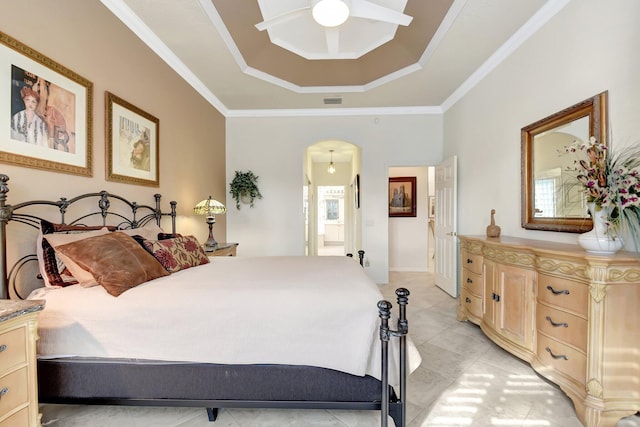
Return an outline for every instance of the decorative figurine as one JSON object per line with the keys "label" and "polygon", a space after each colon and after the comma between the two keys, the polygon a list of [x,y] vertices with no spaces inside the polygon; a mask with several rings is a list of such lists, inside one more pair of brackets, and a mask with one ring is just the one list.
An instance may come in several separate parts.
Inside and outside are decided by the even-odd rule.
{"label": "decorative figurine", "polygon": [[491,209],[491,221],[490,225],[486,227],[486,233],[487,237],[499,237],[500,235],[501,229],[499,226],[495,225],[495,221],[494,217],[495,213],[495,209]]}

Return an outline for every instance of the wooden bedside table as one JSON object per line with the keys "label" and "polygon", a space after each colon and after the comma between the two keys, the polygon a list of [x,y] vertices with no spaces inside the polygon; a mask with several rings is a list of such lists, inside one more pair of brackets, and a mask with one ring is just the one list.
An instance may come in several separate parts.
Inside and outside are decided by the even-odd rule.
{"label": "wooden bedside table", "polygon": [[0,426],[16,426],[35,427],[41,425],[38,404],[36,366],[37,314],[44,306],[44,301],[31,300],[27,301],[0,300],[0,394],[1,398],[0,409]]}
{"label": "wooden bedside table", "polygon": [[236,256],[236,249],[239,243],[219,243],[217,248],[213,251],[206,251],[207,256],[211,257],[214,256]]}

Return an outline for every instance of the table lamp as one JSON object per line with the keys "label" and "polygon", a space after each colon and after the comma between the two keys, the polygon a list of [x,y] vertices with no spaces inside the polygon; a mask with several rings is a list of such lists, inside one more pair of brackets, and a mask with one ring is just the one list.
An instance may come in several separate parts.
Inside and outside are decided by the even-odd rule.
{"label": "table lamp", "polygon": [[218,244],[214,238],[212,230],[215,223],[215,214],[222,214],[226,213],[226,207],[220,202],[209,197],[210,198],[200,201],[194,208],[194,213],[198,215],[206,215],[206,222],[209,228],[209,235],[204,247],[205,251],[213,251],[217,248]]}

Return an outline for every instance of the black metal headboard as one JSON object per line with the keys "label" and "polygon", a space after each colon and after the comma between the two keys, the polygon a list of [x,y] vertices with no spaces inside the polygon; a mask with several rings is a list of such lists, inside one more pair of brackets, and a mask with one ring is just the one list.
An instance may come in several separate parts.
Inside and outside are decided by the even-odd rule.
{"label": "black metal headboard", "polygon": [[[170,217],[172,233],[176,233],[176,201],[170,201],[170,212],[163,213],[160,206],[161,194],[154,194],[155,202],[153,206],[140,204],[130,201],[123,197],[104,191],[83,194],[72,198],[61,197],[58,201],[37,200],[24,202],[12,205],[6,203],[9,190],[7,175],[0,174],[0,281],[1,291],[0,298],[6,299],[11,297],[9,290],[11,278],[16,276],[18,270],[28,262],[37,260],[36,255],[31,253],[19,257],[8,270],[7,225],[10,221],[23,224],[36,229],[40,229],[40,224],[43,219],[71,225],[107,225],[114,226],[119,229],[128,229],[141,227],[154,220],[159,227],[163,216]],[[80,214],[72,214],[70,211],[74,205],[80,207]],[[70,221],[67,216],[74,216]],[[98,210],[94,210],[96,202]],[[112,201],[116,205],[112,208]]]}

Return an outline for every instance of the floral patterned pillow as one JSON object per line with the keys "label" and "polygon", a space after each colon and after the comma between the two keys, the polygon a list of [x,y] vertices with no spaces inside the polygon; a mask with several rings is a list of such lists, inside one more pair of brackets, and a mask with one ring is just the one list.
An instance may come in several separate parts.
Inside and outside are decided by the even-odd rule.
{"label": "floral patterned pillow", "polygon": [[208,263],[210,261],[201,246],[194,236],[181,236],[179,237],[155,241],[151,240],[143,240],[144,247],[171,273],[188,268]]}

